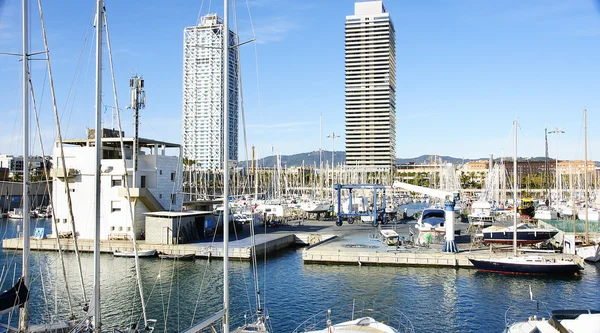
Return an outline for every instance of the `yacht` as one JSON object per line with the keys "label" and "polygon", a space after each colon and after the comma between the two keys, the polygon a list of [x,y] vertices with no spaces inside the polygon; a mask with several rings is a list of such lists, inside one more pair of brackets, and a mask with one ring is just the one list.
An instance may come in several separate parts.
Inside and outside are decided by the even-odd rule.
{"label": "yacht", "polygon": [[600,333],[600,310],[554,310],[548,319],[535,316],[530,317],[525,321],[517,322],[507,327],[504,332],[507,333],[528,333],[537,332],[541,333],[550,332],[569,332],[578,333],[582,332],[591,333]]}
{"label": "yacht", "polygon": [[558,212],[554,209],[545,205],[539,205],[535,210],[534,217],[535,219],[540,220],[557,220],[558,218]]}
{"label": "yacht", "polygon": [[423,210],[423,211],[418,220],[417,225],[417,229],[421,232],[436,232],[445,233],[445,211],[440,208],[427,208]]}
{"label": "yacht", "polygon": [[474,201],[471,207],[471,214],[468,215],[468,220],[470,224],[475,225],[481,227],[486,227],[491,226],[495,222],[495,218],[492,213],[492,208],[491,204],[487,201]]}

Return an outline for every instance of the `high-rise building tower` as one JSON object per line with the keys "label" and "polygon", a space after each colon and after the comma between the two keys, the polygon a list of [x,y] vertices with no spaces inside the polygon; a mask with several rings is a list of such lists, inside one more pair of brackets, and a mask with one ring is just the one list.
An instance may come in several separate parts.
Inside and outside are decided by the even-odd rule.
{"label": "high-rise building tower", "polygon": [[[222,168],[223,154],[223,93],[222,88],[223,66],[222,58],[223,46],[223,26],[222,19],[215,14],[210,14],[202,17],[200,25],[185,28],[184,33],[183,64],[183,104],[182,137],[183,157],[194,161],[200,164],[200,168],[204,170],[217,170]],[[229,160],[237,161],[238,155],[238,54],[233,46],[229,51],[229,99],[228,104],[229,126]],[[231,46],[236,44],[237,38],[233,32],[229,30]]]}
{"label": "high-rise building tower", "polygon": [[354,15],[346,16],[345,31],[345,75],[346,127],[346,166],[377,170],[390,169],[395,163],[395,128],[396,124],[395,101],[395,31],[389,13],[387,13],[382,1],[356,2]]}

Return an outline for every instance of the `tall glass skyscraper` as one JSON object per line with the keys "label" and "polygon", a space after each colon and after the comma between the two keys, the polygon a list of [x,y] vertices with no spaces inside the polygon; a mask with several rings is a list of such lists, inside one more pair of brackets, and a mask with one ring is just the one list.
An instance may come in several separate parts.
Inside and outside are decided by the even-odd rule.
{"label": "tall glass skyscraper", "polygon": [[[183,157],[192,160],[200,164],[200,168],[204,170],[215,170],[222,169],[223,155],[223,91],[222,87],[223,67],[222,54],[223,50],[223,28],[222,19],[215,14],[210,14],[202,17],[200,25],[185,28],[184,33],[183,62],[183,96],[182,139]],[[238,88],[238,56],[235,48],[229,48],[229,99],[228,103],[229,129],[229,160],[238,161]],[[237,40],[235,34],[230,31],[230,45],[235,45]]]}

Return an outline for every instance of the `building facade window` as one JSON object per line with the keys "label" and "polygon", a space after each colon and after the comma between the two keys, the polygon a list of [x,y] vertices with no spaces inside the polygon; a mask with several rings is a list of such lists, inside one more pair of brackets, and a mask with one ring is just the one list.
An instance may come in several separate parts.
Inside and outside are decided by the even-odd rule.
{"label": "building facade window", "polygon": [[120,201],[111,201],[111,212],[120,212],[121,210],[121,208]]}

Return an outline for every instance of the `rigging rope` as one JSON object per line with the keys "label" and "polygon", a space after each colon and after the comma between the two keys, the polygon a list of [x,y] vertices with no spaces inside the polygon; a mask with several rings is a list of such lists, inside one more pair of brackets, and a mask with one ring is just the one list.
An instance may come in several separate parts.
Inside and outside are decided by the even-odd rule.
{"label": "rigging rope", "polygon": [[[71,299],[70,290],[68,284],[67,276],[66,271],[60,239],[58,235],[58,225],[53,201],[50,195],[49,199],[49,203],[52,208],[52,219],[54,228],[57,232],[56,239],[57,246],[59,255],[61,262],[63,274],[63,277],[67,292],[67,297],[70,315],[71,319],[74,315]],[[45,156],[45,151],[42,139],[41,129],[39,125],[39,118],[37,110],[37,105],[34,92],[33,84],[30,73],[28,73],[30,84],[31,97],[33,104],[33,110],[37,129],[37,133],[40,139],[40,142],[42,157]],[[42,158],[46,189],[50,192],[50,181],[47,167],[45,158]]]}
{"label": "rigging rope", "polygon": [[[38,0],[38,5],[40,17],[45,50],[47,62],[47,66],[50,85],[53,108],[60,150],[60,158],[63,168],[65,179],[65,189],[67,197],[69,216],[71,220],[71,226],[74,243],[74,248],[78,264],[80,283],[85,304],[87,305],[87,300],[81,265],[81,260],[78,247],[77,236],[75,225],[75,221],[72,208],[72,203],[70,193],[66,164],[64,156],[63,143],[55,92],[51,66],[50,55],[47,38],[41,3],[41,0]],[[53,213],[53,218],[56,226],[54,207],[52,205]],[[56,229],[57,234],[56,237],[59,238],[58,229]]]}
{"label": "rigging rope", "polygon": [[[133,208],[131,202],[131,197],[129,184],[129,180],[123,136],[123,129],[122,129],[120,112],[117,95],[116,84],[114,73],[113,59],[110,39],[106,11],[105,9],[104,19],[105,29],[111,76],[114,97],[117,117],[117,121],[119,133],[119,140],[124,171],[124,182],[126,190],[126,197],[129,214],[131,218],[132,231],[132,241],[135,259],[135,263],[136,277],[138,281],[138,286],[144,322],[144,327],[148,328],[148,324],[146,312],[146,307],[141,279],[137,244],[135,234],[135,221]],[[133,205],[137,204],[137,200],[134,200]],[[100,133],[95,133],[95,135],[103,135]]]}

